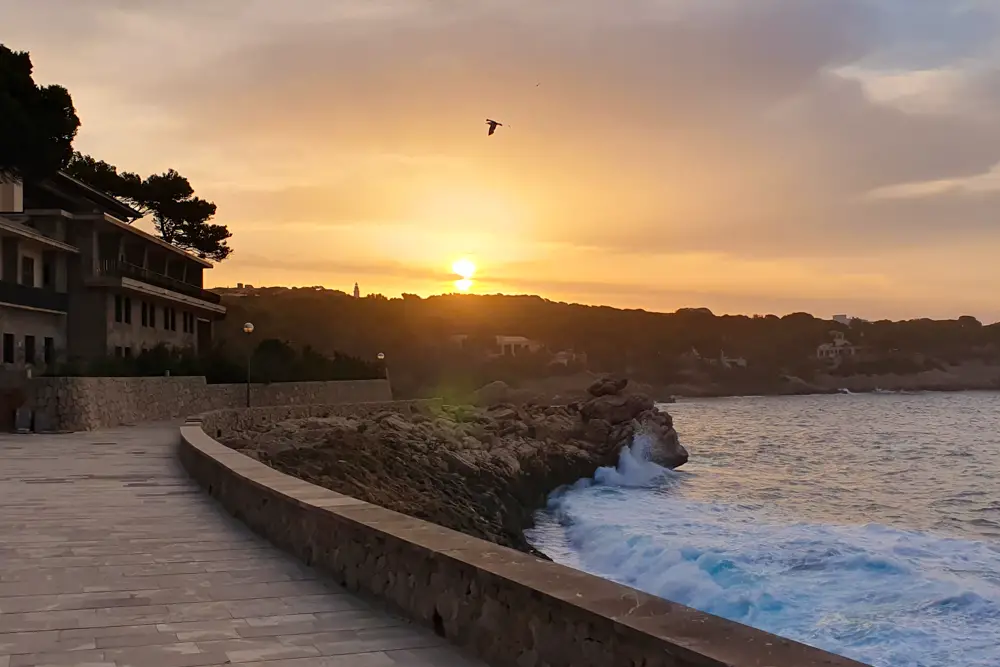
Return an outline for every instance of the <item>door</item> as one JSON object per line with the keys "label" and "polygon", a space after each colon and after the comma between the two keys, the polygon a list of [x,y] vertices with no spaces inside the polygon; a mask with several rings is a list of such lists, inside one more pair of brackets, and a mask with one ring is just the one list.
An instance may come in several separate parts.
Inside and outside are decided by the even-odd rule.
{"label": "door", "polygon": [[207,320],[197,319],[196,344],[196,348],[198,352],[206,352],[211,349],[212,341],[212,322]]}

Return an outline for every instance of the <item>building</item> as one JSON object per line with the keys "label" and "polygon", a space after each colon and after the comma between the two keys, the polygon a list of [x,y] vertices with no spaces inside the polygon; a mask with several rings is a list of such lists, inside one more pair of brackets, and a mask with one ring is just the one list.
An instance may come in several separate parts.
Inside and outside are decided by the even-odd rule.
{"label": "building", "polygon": [[355,283],[353,291],[353,297],[356,299],[360,298],[360,291],[358,283]]}
{"label": "building", "polygon": [[573,350],[561,350],[552,355],[552,359],[548,362],[550,366],[559,365],[568,367],[571,364],[578,363],[585,364],[587,360],[587,355],[584,353],[578,353]]}
{"label": "building", "polygon": [[40,184],[0,183],[0,293],[0,329],[3,337],[1,362],[5,369],[43,366],[60,361],[93,359],[110,355],[129,356],[162,343],[177,347],[204,348],[211,344],[214,323],[226,314],[219,295],[204,289],[204,271],[213,265],[129,224],[142,215],[116,199],[62,173]]}
{"label": "building", "polygon": [[448,340],[451,344],[463,349],[465,349],[469,341],[470,337],[468,334],[454,334],[449,336],[448,335]]}
{"label": "building", "polygon": [[731,369],[735,368],[746,369],[748,366],[746,359],[742,357],[729,357],[725,354],[724,350],[720,350],[720,355],[718,361],[719,366],[726,369]]}
{"label": "building", "polygon": [[538,352],[544,348],[543,344],[537,341],[531,340],[522,336],[512,336],[496,335],[496,342],[499,356],[516,356],[519,354]]}
{"label": "building", "polygon": [[845,314],[837,314],[832,317],[832,320],[837,323],[850,327],[853,326],[854,320],[862,323],[866,323],[869,321],[859,318]]}
{"label": "building", "polygon": [[827,343],[822,343],[817,347],[816,356],[818,359],[827,361],[838,362],[843,358],[857,356],[859,348],[848,341],[840,331],[831,331],[832,341]]}

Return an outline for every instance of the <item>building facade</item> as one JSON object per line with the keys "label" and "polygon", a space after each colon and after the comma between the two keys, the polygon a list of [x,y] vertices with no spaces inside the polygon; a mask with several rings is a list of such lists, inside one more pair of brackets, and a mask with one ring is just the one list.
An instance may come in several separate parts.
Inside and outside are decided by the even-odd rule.
{"label": "building facade", "polygon": [[129,224],[142,215],[115,199],[62,173],[41,184],[0,183],[0,331],[2,335],[2,364],[4,369],[37,368],[69,360],[85,361],[108,356],[131,356],[158,344],[199,349],[211,345],[214,323],[226,314],[219,295],[204,289],[204,272],[211,264]]}
{"label": "building facade", "polygon": [[832,342],[823,343],[817,346],[816,357],[821,360],[836,363],[845,358],[857,356],[859,348],[849,342],[841,331],[831,331]]}
{"label": "building facade", "polygon": [[544,344],[538,341],[532,340],[522,336],[497,335],[495,338],[498,351],[496,356],[515,356],[526,353],[536,353],[544,348]]}

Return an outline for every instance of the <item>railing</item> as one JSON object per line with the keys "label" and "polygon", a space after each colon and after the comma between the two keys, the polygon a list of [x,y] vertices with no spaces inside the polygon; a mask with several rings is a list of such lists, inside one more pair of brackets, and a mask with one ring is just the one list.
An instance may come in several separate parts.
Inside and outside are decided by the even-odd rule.
{"label": "railing", "polygon": [[216,304],[221,303],[221,296],[217,294],[175,278],[120,260],[100,260],[98,266],[98,275],[128,278],[143,282]]}
{"label": "railing", "polygon": [[5,281],[0,281],[0,302],[32,308],[64,312],[68,311],[68,295],[50,289],[33,287]]}

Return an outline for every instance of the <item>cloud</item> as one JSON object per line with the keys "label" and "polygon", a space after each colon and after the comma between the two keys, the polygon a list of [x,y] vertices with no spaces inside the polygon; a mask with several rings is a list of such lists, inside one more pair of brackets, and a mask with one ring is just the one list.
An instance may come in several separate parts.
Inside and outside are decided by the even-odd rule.
{"label": "cloud", "polygon": [[272,257],[257,255],[240,256],[240,265],[245,269],[278,269],[300,274],[329,274],[341,276],[375,277],[447,283],[456,280],[454,274],[446,271],[434,271],[392,261],[363,262],[338,260],[334,263],[294,256]]}
{"label": "cloud", "polygon": [[[320,225],[408,224],[440,234],[470,234],[507,236],[525,245],[557,242],[605,249],[623,257],[710,252],[739,259],[837,259],[847,272],[869,260],[947,245],[1000,243],[1000,230],[990,219],[998,201],[995,192],[960,185],[983,181],[1000,163],[1000,128],[993,115],[1000,98],[1000,10],[993,0],[655,0],[635,0],[626,7],[609,0],[293,0],[279,5],[265,0],[167,3],[90,0],[8,0],[0,14],[48,77],[63,76],[71,91],[86,90],[81,143],[114,147],[114,160],[178,168],[220,205],[220,221],[249,226],[280,220]],[[116,123],[134,126],[136,117],[170,120],[142,125],[142,142],[131,151],[109,137]],[[449,211],[447,202],[482,201],[485,213]],[[499,133],[487,140],[483,121],[488,115],[506,123]],[[444,233],[428,210],[449,219]]]}
{"label": "cloud", "polygon": [[[948,30],[947,43],[974,36],[980,49],[992,33],[976,9],[937,11],[925,2],[906,25],[897,25],[903,6],[848,0],[735,2],[719,0],[692,9],[690,3],[641,4],[647,11],[625,16],[607,2],[556,2],[543,9],[519,2],[417,3],[423,11],[392,11],[395,5],[310,26],[283,24],[245,46],[138,87],[136,95],[154,97],[188,123],[178,130],[190,139],[230,147],[237,156],[259,155],[265,167],[297,159],[312,171],[349,168],[360,152],[442,153],[463,159],[483,178],[505,183],[537,211],[537,238],[633,249],[716,249],[736,253],[846,252],[853,241],[842,233],[831,243],[816,245],[815,239],[836,232],[891,228],[917,243],[934,238],[934,226],[910,223],[908,203],[867,206],[866,192],[883,187],[985,173],[1000,160],[1000,128],[970,112],[986,103],[969,94],[970,113],[915,113],[871,99],[861,82],[835,73],[838,68],[890,50],[896,62],[905,57],[906,45],[921,43],[929,21],[939,20]],[[978,217],[964,217],[977,203],[959,196],[949,229],[952,234],[982,234]],[[359,192],[399,190],[392,173],[353,173]],[[497,115],[511,127],[487,148],[477,126],[485,115]],[[932,49],[919,60],[954,58],[961,52]],[[388,209],[397,216],[406,213],[405,196]],[[353,220],[359,212],[352,203],[342,213]],[[877,235],[864,241],[868,250],[883,237]],[[434,188],[434,178],[424,178],[419,187]]]}

